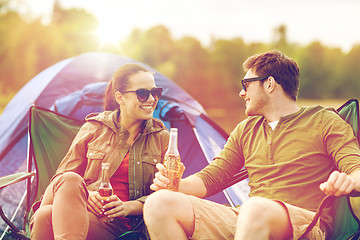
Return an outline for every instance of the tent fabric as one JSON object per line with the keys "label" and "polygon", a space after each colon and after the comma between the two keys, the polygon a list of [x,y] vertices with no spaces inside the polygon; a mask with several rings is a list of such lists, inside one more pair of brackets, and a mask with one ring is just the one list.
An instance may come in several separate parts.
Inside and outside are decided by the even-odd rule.
{"label": "tent fabric", "polygon": [[[189,122],[184,111],[180,108],[179,104],[170,100],[160,99],[157,107],[154,112],[154,117],[161,119],[168,128],[175,127],[179,129],[179,136],[178,145],[181,158],[186,167],[183,177],[185,177],[199,171],[206,166],[221,149],[226,142],[226,139],[222,131],[219,131],[218,126],[211,121],[206,115],[200,115],[195,118],[197,124],[193,127]],[[103,111],[103,104],[104,94],[107,83],[102,82],[89,84],[82,89],[62,98],[58,99],[51,108],[61,114],[78,119],[83,119],[89,112],[99,112]],[[232,205],[233,201],[224,196],[225,195],[221,193],[209,197],[209,199],[220,203],[226,203]],[[235,202],[239,203],[238,197],[234,194]]]}
{"label": "tent fabric", "polygon": [[[28,113],[30,108],[36,101],[39,95],[53,79],[57,73],[67,65],[73,59],[66,59],[46,69],[33,78],[33,79],[20,90],[7,105],[4,110],[0,117],[0,162],[5,156],[5,155],[14,144],[16,144],[17,140],[27,133]],[[0,172],[2,176],[8,172]]]}
{"label": "tent fabric", "polygon": [[[146,65],[126,57],[108,53],[98,52],[88,52],[72,58],[66,59],[46,69],[37,75],[26,84],[15,96],[6,107],[0,117],[0,167],[5,159],[10,158],[9,153],[15,145],[27,132],[27,125],[29,118],[28,112],[30,107],[34,105],[48,108],[53,105],[56,100],[83,88],[86,84],[97,82],[109,82],[114,71],[120,66],[127,63],[136,63],[144,66],[154,72],[154,77],[157,85],[164,88],[164,97],[178,103],[185,112],[191,124],[195,126],[196,116],[206,113],[202,106],[188,94],[169,79],[160,73]],[[8,171],[4,171],[0,170],[0,176],[8,174]]]}
{"label": "tent fabric", "polygon": [[[156,85],[163,88],[164,92],[157,109],[154,113],[154,117],[161,119],[167,127],[179,127],[179,145],[183,146],[181,157],[186,166],[185,176],[194,173],[207,165],[223,146],[229,135],[210,119],[201,105],[187,93],[168,78],[145,64],[123,56],[101,52],[89,52],[59,62],[42,71],[28,82],[14,97],[6,107],[0,117],[0,177],[27,170],[28,140],[29,109],[33,105],[53,110],[76,119],[82,119],[90,112],[102,111],[103,94],[107,84],[115,70],[120,66],[127,63],[136,63],[144,66],[154,73]],[[12,215],[26,188],[25,184],[18,183],[13,187],[3,189],[0,193],[0,203],[3,207],[7,215]],[[233,196],[225,191],[210,198],[217,202],[237,205],[242,201],[240,197],[243,193],[234,186]],[[0,225],[0,230],[4,229],[5,225]],[[22,220],[16,220],[19,226]]]}

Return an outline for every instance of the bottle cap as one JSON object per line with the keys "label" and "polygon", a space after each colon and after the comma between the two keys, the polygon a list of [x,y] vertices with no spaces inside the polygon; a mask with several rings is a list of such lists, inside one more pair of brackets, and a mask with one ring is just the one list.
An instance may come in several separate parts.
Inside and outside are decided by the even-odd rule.
{"label": "bottle cap", "polygon": [[107,162],[103,162],[102,164],[101,162],[102,168],[108,169],[109,167],[109,163]]}

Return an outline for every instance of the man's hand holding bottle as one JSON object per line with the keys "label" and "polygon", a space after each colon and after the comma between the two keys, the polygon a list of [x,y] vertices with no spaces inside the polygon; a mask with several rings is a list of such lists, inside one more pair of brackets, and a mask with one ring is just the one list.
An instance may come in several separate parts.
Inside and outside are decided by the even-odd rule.
{"label": "man's hand holding bottle", "polygon": [[[150,187],[151,190],[156,191],[163,189],[168,189],[170,183],[170,179],[168,178],[167,177],[167,170],[163,164],[159,163],[155,166],[159,170],[156,174],[155,172],[155,177],[153,181],[153,183]],[[185,167],[183,163],[181,161],[180,166],[179,182],[181,180],[184,170],[185,172]]]}

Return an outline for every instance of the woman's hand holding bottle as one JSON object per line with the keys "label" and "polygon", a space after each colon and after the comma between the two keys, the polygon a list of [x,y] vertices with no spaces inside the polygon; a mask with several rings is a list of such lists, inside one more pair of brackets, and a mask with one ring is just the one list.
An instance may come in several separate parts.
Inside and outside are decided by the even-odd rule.
{"label": "woman's hand holding bottle", "polygon": [[109,217],[110,218],[121,217],[125,217],[128,215],[125,208],[126,202],[121,201],[116,195],[112,195],[105,200],[103,200],[103,199],[97,191],[89,191],[88,206],[89,211],[99,216],[105,215]]}

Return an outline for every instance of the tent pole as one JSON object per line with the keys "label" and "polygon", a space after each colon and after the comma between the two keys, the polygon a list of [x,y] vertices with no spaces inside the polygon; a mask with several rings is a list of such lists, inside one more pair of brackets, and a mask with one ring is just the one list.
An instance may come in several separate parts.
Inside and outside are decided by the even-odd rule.
{"label": "tent pole", "polygon": [[[20,209],[20,208],[24,201],[27,194],[27,191],[25,190],[24,194],[23,194],[21,199],[11,218],[10,221],[13,222]],[[0,236],[0,240],[2,240],[6,234],[7,230],[8,232],[9,226],[10,225],[7,225],[1,237]]]}

